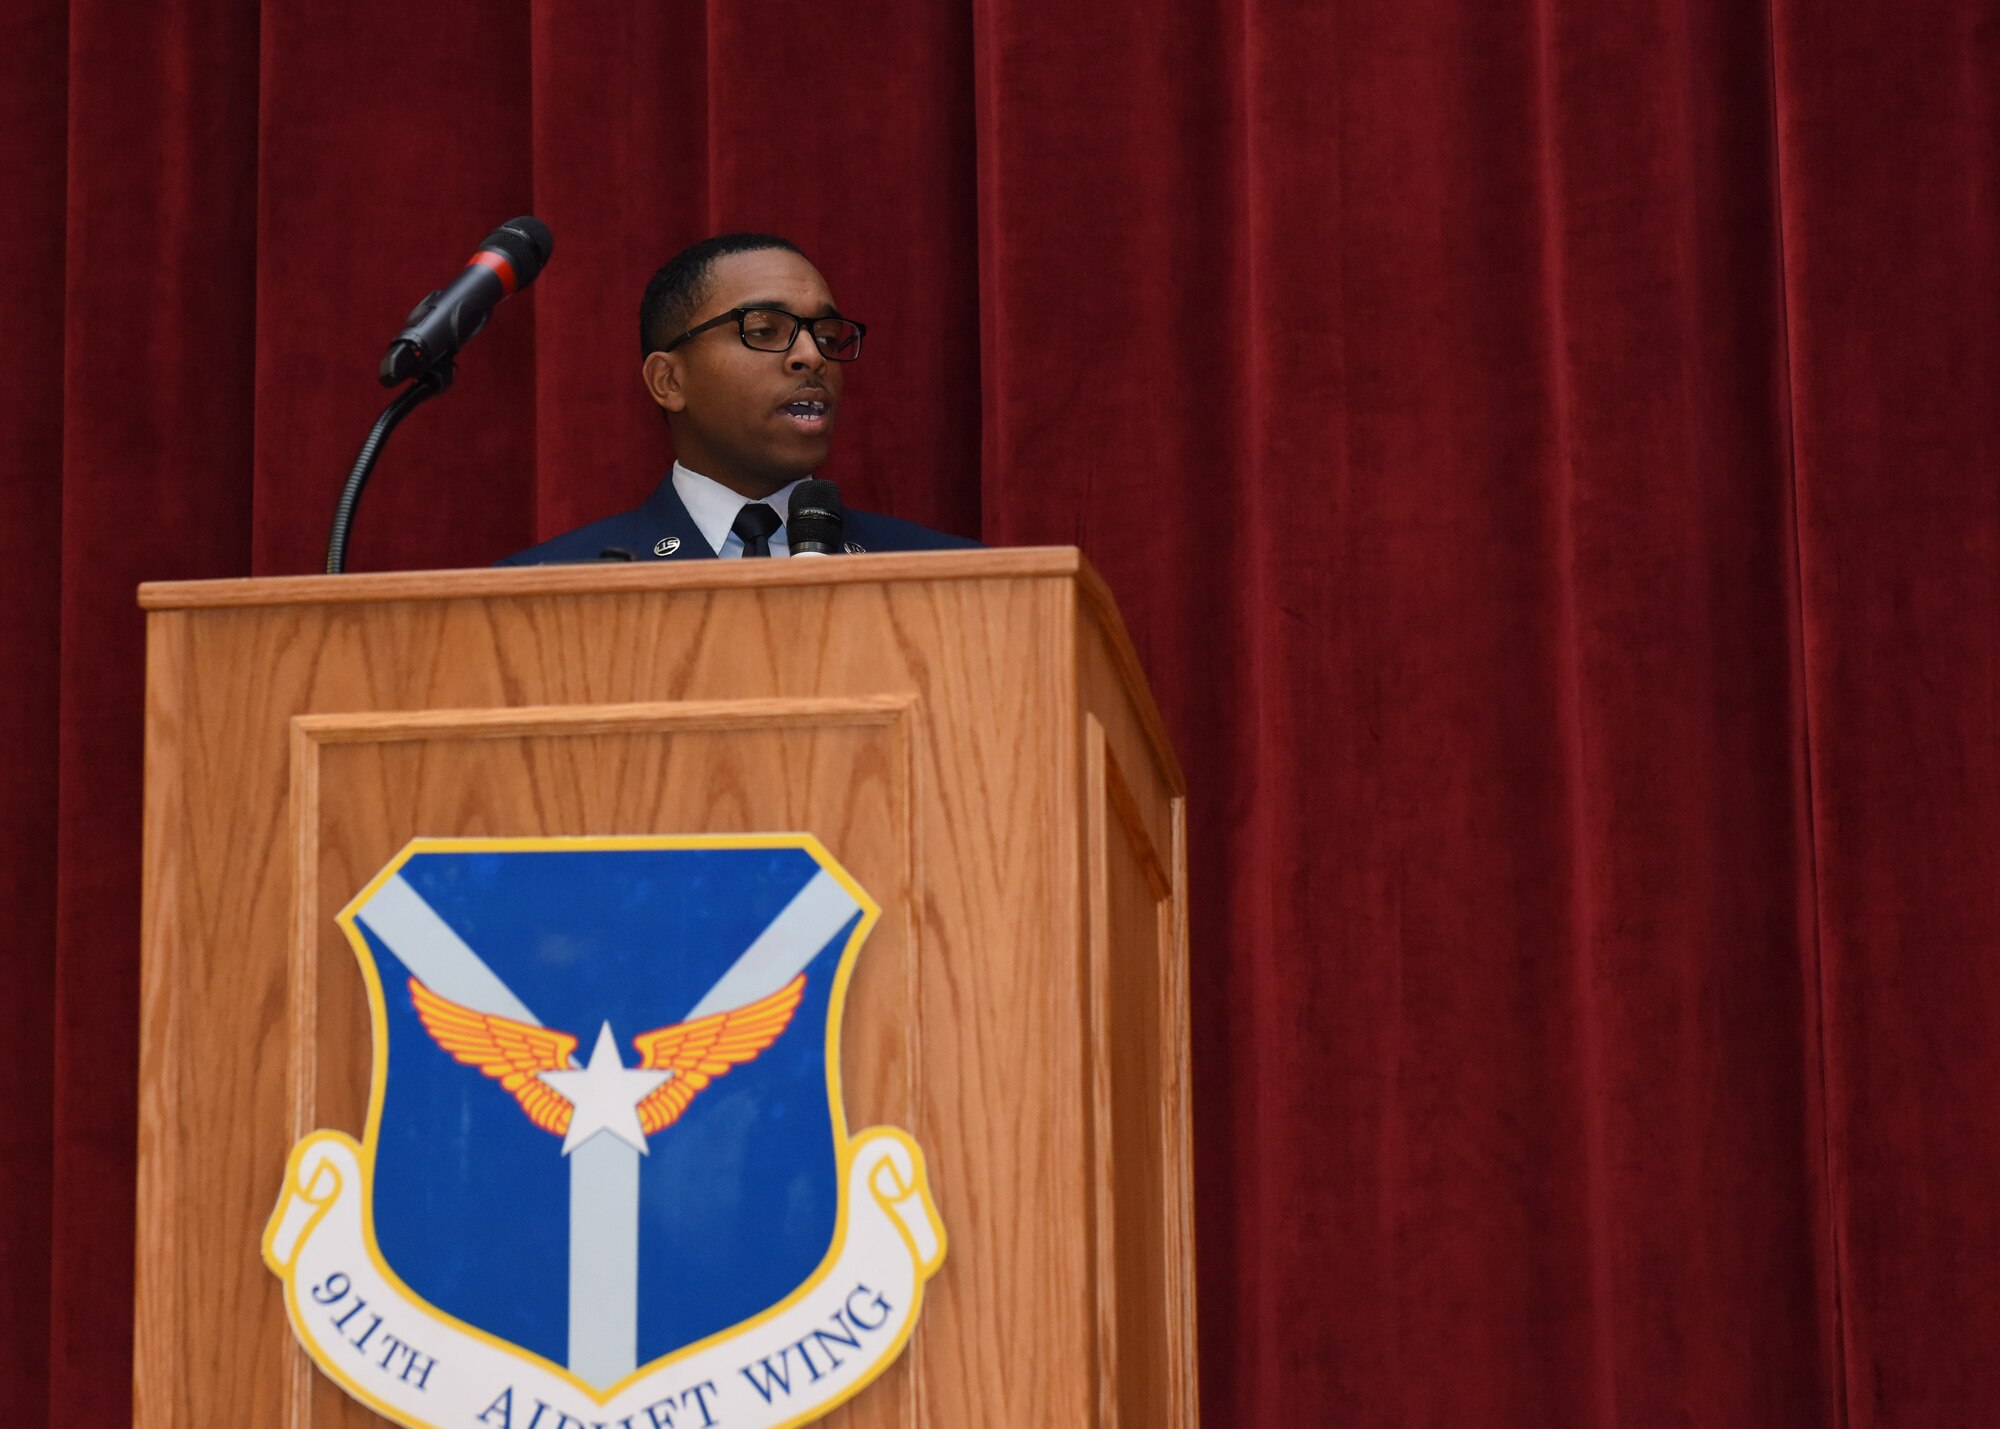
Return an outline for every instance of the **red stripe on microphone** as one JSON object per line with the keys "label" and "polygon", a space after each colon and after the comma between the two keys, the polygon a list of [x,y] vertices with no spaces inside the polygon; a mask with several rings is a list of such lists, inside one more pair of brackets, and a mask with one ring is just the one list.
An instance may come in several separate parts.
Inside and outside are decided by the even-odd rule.
{"label": "red stripe on microphone", "polygon": [[503,256],[491,250],[482,249],[474,254],[468,262],[468,266],[477,265],[488,267],[497,275],[502,283],[504,295],[512,295],[517,285],[516,274],[510,262]]}

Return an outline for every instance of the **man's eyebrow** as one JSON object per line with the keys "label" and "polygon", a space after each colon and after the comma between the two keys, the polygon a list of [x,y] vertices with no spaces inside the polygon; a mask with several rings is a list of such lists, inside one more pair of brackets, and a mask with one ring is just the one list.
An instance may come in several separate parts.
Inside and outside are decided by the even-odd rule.
{"label": "man's eyebrow", "polygon": [[[790,312],[784,300],[774,299],[754,299],[741,302],[733,306],[748,310],[763,309]],[[810,316],[823,317],[839,317],[843,316],[835,304],[830,300],[821,305],[821,312]]]}

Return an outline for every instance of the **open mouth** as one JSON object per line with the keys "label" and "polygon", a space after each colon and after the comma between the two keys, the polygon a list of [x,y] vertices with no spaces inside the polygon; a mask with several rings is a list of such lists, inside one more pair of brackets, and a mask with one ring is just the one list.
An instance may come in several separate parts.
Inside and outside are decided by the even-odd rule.
{"label": "open mouth", "polygon": [[816,433],[824,431],[829,418],[828,402],[817,398],[802,398],[786,404],[778,410],[781,414],[802,431]]}

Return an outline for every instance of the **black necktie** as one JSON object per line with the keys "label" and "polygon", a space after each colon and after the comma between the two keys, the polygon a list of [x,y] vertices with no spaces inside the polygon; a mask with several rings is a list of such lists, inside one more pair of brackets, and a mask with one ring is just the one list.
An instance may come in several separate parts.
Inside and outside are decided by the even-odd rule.
{"label": "black necktie", "polygon": [[735,516],[731,530],[743,541],[743,557],[770,557],[769,537],[783,522],[773,507],[761,502],[752,502],[744,505]]}

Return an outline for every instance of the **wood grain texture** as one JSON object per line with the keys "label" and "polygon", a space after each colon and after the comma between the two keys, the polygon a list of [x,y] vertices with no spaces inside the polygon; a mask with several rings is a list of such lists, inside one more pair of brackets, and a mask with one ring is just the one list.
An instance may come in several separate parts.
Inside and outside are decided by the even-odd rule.
{"label": "wood grain texture", "polygon": [[1098,1164],[1096,1217],[1101,1399],[1105,1426],[1181,1424],[1174,1401],[1178,1387],[1169,1356],[1173,1340],[1169,1256],[1176,1212],[1170,1168],[1172,1112],[1168,1088],[1174,1060],[1168,1034],[1174,907],[1166,852],[1150,839],[1147,823],[1097,721],[1086,723],[1089,875],[1088,962],[1092,987],[1095,1136]]}
{"label": "wood grain texture", "polygon": [[[1171,1382],[1137,1391],[1161,1405],[1159,1424],[1195,1425],[1199,1412],[1194,1260],[1193,1163],[1186,859],[1187,798],[1184,779],[1110,593],[1087,564],[1077,582],[1090,619],[1080,622],[1077,666],[1085,752],[1101,750],[1103,768],[1088,767],[1081,794],[1093,861],[1085,873],[1092,890],[1091,917],[1106,909],[1104,974],[1130,991],[1109,996],[1111,1044],[1100,1055],[1124,1055],[1135,1039],[1147,1050],[1122,1062],[1111,1142],[1114,1169],[1131,1171],[1117,1156],[1118,1138],[1157,1125],[1159,1159],[1145,1161],[1139,1205],[1158,1194],[1162,1307],[1157,1322],[1159,1370]],[[1136,862],[1146,889],[1115,875],[1122,856]],[[1100,1283],[1100,1293],[1108,1298],[1126,1292],[1115,1266]],[[1124,1204],[1133,1204],[1129,1182],[1119,1181]],[[1122,1009],[1137,1025],[1116,1020]],[[1115,911],[1127,899],[1130,917]]]}
{"label": "wood grain texture", "polygon": [[[1184,938],[1178,773],[1122,638],[1070,551],[1060,551],[234,583],[151,588],[137,1424],[152,1429],[259,1423],[317,1429],[380,1423],[304,1366],[256,1246],[293,1139],[318,1125],[361,1130],[370,1050],[360,977],[331,915],[412,836],[815,832],[885,908],[850,993],[842,1053],[850,1123],[903,1125],[923,1144],[952,1246],[909,1349],[885,1379],[823,1422],[844,1427],[1192,1424],[1192,1294],[1186,1191]],[[822,568],[893,563],[887,575],[825,578]]]}

